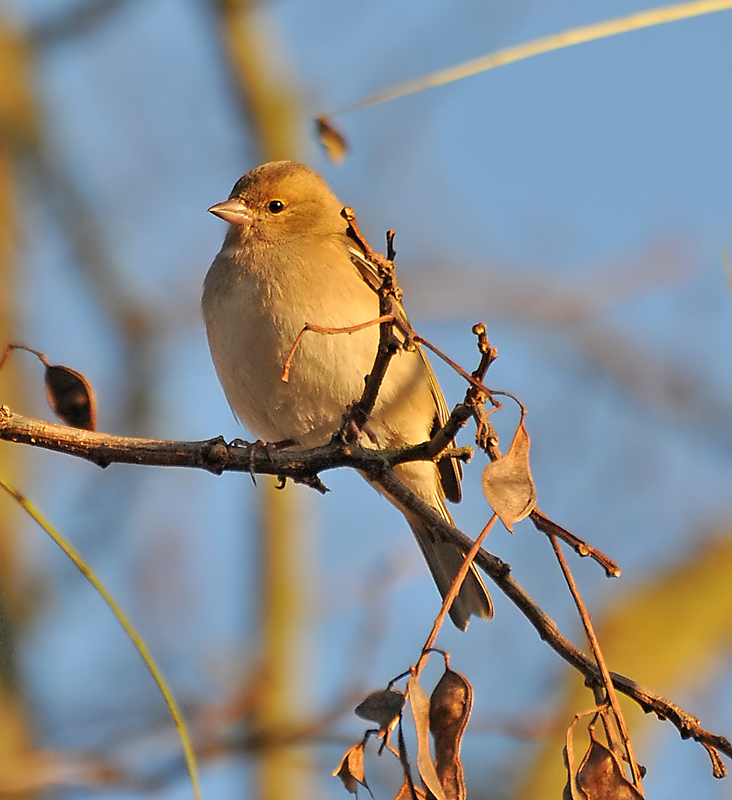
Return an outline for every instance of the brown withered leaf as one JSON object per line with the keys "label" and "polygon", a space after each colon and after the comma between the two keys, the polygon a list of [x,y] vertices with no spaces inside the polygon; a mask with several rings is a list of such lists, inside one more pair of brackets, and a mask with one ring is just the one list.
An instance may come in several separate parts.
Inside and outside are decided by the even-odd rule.
{"label": "brown withered leaf", "polygon": [[45,382],[47,398],[50,406],[62,421],[71,426],[93,431],[96,427],[96,410],[93,392],[87,380],[78,372],[66,366],[46,364],[45,375]]}
{"label": "brown withered leaf", "polygon": [[574,763],[571,751],[572,725],[568,733],[567,744],[564,751],[565,765],[568,769],[568,779],[563,791],[563,800],[643,800],[644,796],[625,776],[620,760],[613,751],[596,739],[594,723],[589,726],[590,744],[575,775],[573,774]]}
{"label": "brown withered leaf", "polygon": [[348,153],[348,145],[343,135],[338,131],[330,120],[325,116],[320,116],[315,119],[317,137],[327,156],[331,162],[338,164],[342,162]]}
{"label": "brown withered leaf", "polygon": [[583,795],[577,787],[576,780],[576,776],[574,772],[574,760],[571,745],[568,740],[563,749],[563,759],[565,768],[567,772],[567,781],[563,787],[562,800],[586,800]]}
{"label": "brown withered leaf", "polygon": [[398,747],[396,753],[402,767],[404,778],[404,784],[413,799],[417,797],[417,788],[414,784],[411,766],[409,760],[404,733],[403,725],[401,719],[396,728],[397,732]]}
{"label": "brown withered leaf", "polygon": [[447,800],[464,800],[466,796],[463,768],[460,758],[460,751],[462,740],[472,708],[472,687],[464,676],[446,667],[445,672],[435,687],[430,698],[429,723],[434,742],[435,756],[435,769]]}
{"label": "brown withered leaf", "polygon": [[435,765],[431,757],[429,741],[429,709],[430,703],[426,694],[413,675],[408,682],[407,691],[414,720],[417,739],[417,765],[420,776],[425,785],[428,795],[433,797],[437,800],[447,800],[444,793],[436,772]]}
{"label": "brown withered leaf", "polygon": [[427,796],[424,790],[420,787],[414,786],[409,780],[405,779],[399,791],[395,797],[395,800],[426,800]]}
{"label": "brown withered leaf", "polygon": [[620,763],[616,755],[603,744],[593,739],[591,744],[581,763],[577,777],[577,785],[584,793],[588,800],[642,800],[643,796],[627,779],[624,774]]}
{"label": "brown withered leaf", "polygon": [[403,692],[391,690],[381,690],[370,693],[355,709],[355,713],[363,719],[377,723],[382,731],[389,729],[399,719],[405,702],[405,696]]}
{"label": "brown withered leaf", "polygon": [[483,473],[483,491],[488,502],[508,530],[512,531],[513,524],[527,517],[536,506],[536,492],[530,471],[529,458],[530,441],[524,425],[524,413],[521,419],[508,453],[499,459],[488,464]]}
{"label": "brown withered leaf", "polygon": [[364,786],[371,795],[371,791],[366,782],[364,768],[364,741],[352,747],[345,753],[339,766],[332,774],[340,779],[347,791],[353,794],[357,793],[358,784]]}

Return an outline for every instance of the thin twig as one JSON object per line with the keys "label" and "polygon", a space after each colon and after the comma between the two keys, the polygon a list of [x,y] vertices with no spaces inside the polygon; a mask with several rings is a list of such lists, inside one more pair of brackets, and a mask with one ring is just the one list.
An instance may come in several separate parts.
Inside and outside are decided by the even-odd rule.
{"label": "thin twig", "polygon": [[396,324],[408,339],[411,332],[400,304],[402,294],[396,283],[393,259],[395,255],[393,243],[394,231],[387,232],[387,258],[373,250],[361,232],[354,211],[349,207],[344,207],[341,213],[349,225],[347,233],[360,247],[366,260],[373,266],[381,283],[376,290],[379,300],[379,318],[380,324],[379,341],[373,366],[365,381],[364,389],[361,398],[352,405],[341,427],[341,431],[345,432],[349,424],[355,424],[360,431],[365,426],[374,408],[389,365],[399,346],[394,335],[394,328]]}
{"label": "thin twig", "polygon": [[436,639],[455,598],[458,594],[481,546],[487,535],[499,517],[494,513],[475,541],[460,567],[451,584],[450,588],[444,597],[440,611],[435,620],[429,635],[422,649],[420,657],[414,669],[414,674],[418,677],[427,660],[429,652],[433,650]]}
{"label": "thin twig", "polygon": [[587,609],[583,602],[575,581],[558,543],[557,538],[553,535],[548,535],[564,577],[579,613],[592,654],[598,667],[617,726],[620,732],[627,755],[627,760],[630,767],[634,785],[642,794],[641,774],[633,754],[632,747],[624,717],[606,664]]}
{"label": "thin twig", "polygon": [[39,359],[47,369],[50,365],[45,355],[39,351],[26,345],[14,343],[9,343],[6,347],[0,360],[0,369],[2,369],[6,361],[11,353],[16,350],[23,350],[29,352],[39,358]]}
{"label": "thin twig", "polygon": [[421,336],[415,333],[412,337],[413,341],[426,347],[433,352],[446,363],[462,377],[472,386],[490,396],[491,392],[488,388],[483,385],[482,382],[467,372],[448,356],[428,340]]}
{"label": "thin twig", "polygon": [[393,321],[394,315],[386,315],[366,322],[350,326],[342,327],[326,327],[307,322],[298,334],[285,361],[281,378],[282,382],[288,382],[292,361],[296,351],[305,333],[312,332],[323,335],[351,334],[388,321]]}
{"label": "thin twig", "polygon": [[622,574],[620,568],[614,561],[604,554],[547,517],[538,509],[534,509],[529,516],[536,528],[551,537],[556,536],[570,546],[580,557],[590,557],[603,567],[607,576],[617,578]]}

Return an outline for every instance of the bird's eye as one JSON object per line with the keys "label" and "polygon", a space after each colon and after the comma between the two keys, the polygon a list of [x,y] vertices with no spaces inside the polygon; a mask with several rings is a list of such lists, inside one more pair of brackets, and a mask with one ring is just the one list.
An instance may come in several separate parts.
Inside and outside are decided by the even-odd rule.
{"label": "bird's eye", "polygon": [[276,199],[270,201],[268,205],[269,212],[276,214],[281,212],[285,207],[284,203],[280,200]]}

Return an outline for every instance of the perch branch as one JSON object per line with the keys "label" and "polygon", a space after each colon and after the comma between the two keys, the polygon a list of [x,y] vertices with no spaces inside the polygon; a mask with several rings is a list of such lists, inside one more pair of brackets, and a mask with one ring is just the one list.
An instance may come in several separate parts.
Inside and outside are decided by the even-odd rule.
{"label": "perch branch", "polygon": [[[449,523],[398,479],[390,467],[410,459],[422,447],[380,451],[365,449],[356,444],[333,441],[326,445],[308,450],[268,450],[257,445],[230,446],[220,437],[199,442],[155,440],[114,436],[102,433],[95,433],[24,417],[3,406],[0,410],[0,440],[21,443],[75,456],[104,467],[113,463],[144,464],[154,466],[174,466],[204,469],[218,474],[225,471],[256,472],[261,474],[282,475],[308,482],[321,471],[345,466],[361,470],[406,509],[418,515],[437,533],[467,552],[473,545],[472,539]],[[482,548],[476,553],[475,561],[531,623],[541,638],[561,657],[582,674],[589,683],[600,683],[601,677],[594,660],[581,651],[559,632],[556,624],[532,599],[512,577],[510,565]],[[616,689],[635,701],[642,709],[672,723],[683,738],[690,738],[700,743],[710,753],[719,751],[732,760],[732,743],[726,738],[704,729],[697,718],[673,703],[643,687],[627,677],[611,672],[610,676]],[[715,776],[720,777],[720,761],[716,758]]]}

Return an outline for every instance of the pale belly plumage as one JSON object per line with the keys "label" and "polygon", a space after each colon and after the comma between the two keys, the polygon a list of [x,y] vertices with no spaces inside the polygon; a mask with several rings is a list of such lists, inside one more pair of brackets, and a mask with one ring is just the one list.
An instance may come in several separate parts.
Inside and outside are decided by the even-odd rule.
{"label": "pale belly plumage", "polygon": [[[288,382],[281,379],[288,354],[306,322],[325,327],[340,328],[367,322],[378,317],[378,298],[354,270],[346,304],[343,294],[343,276],[332,282],[322,273],[312,279],[323,284],[317,293],[308,292],[306,303],[297,281],[275,286],[260,276],[249,275],[228,284],[226,292],[217,291],[215,303],[206,303],[206,324],[213,360],[229,404],[240,421],[256,436],[267,441],[290,439],[305,447],[325,443],[338,428],[347,406],[362,395],[364,380],[373,365],[378,343],[378,325],[353,333],[326,335],[314,332],[305,332],[293,357]],[[432,402],[427,384],[424,363],[417,352],[400,352],[391,362],[370,427],[380,445],[416,443],[428,437],[431,415],[414,415],[414,404],[429,408]],[[222,321],[236,319],[235,327]],[[355,289],[360,303],[352,301]]]}

